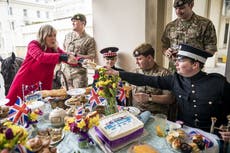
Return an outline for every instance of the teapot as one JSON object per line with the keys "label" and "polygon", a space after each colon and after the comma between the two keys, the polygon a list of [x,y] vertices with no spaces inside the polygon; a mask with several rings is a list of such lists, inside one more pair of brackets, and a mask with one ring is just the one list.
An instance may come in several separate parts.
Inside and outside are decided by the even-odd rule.
{"label": "teapot", "polygon": [[62,127],[64,124],[64,119],[66,115],[66,113],[64,109],[57,107],[53,110],[52,110],[49,116],[49,120],[50,120],[52,126],[55,127]]}

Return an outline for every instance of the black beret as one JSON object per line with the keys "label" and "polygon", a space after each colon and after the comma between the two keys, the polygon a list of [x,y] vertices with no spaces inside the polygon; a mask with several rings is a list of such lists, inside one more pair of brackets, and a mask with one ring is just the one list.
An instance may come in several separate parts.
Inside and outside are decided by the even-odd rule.
{"label": "black beret", "polygon": [[201,50],[199,49],[186,44],[181,44],[179,45],[179,49],[177,55],[177,56],[181,56],[188,57],[192,59],[196,60],[202,63],[205,63],[207,58],[210,57],[214,56],[213,55],[203,50]]}
{"label": "black beret", "polygon": [[76,20],[84,21],[86,24],[86,16],[80,13],[76,14],[71,18],[71,21],[75,19]]}
{"label": "black beret", "polygon": [[104,57],[112,57],[117,56],[117,53],[116,53],[119,49],[116,47],[106,47],[108,48],[104,48],[100,51],[101,55],[102,53]]}
{"label": "black beret", "polygon": [[187,3],[190,3],[194,0],[174,0],[174,4],[173,5],[174,7],[178,7],[182,6]]}

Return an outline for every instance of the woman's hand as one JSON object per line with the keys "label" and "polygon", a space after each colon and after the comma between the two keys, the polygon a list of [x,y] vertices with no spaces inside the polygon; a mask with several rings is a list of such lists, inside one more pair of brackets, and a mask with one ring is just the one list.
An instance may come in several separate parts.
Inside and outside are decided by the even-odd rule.
{"label": "woman's hand", "polygon": [[75,56],[71,54],[69,54],[67,62],[69,64],[78,64],[78,62]]}

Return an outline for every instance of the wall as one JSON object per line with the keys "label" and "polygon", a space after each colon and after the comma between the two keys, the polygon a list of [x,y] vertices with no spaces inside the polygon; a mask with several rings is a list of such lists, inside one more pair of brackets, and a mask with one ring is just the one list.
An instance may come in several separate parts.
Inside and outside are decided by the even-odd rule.
{"label": "wall", "polygon": [[[135,60],[132,55],[132,50],[140,44],[140,43],[145,42],[145,1],[143,0],[92,0],[93,16],[93,22],[94,32],[93,30],[95,41],[96,39],[98,53],[101,49],[105,47],[112,46],[116,46],[120,49],[119,52],[119,56],[117,65],[125,69],[125,70],[129,70],[133,69],[135,64]],[[102,55],[98,54],[99,63],[99,64],[103,64]]]}

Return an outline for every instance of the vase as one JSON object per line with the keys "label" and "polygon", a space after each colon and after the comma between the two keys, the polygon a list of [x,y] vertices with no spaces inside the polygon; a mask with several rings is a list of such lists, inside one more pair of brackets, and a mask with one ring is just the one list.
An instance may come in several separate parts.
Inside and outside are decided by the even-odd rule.
{"label": "vase", "polygon": [[105,114],[106,116],[109,115],[113,114],[117,112],[118,112],[117,104],[116,99],[117,98],[112,97],[110,98],[106,98],[107,103],[106,104]]}
{"label": "vase", "polygon": [[87,138],[79,134],[78,137],[78,146],[80,149],[84,149],[88,148],[89,144],[89,142]]}

